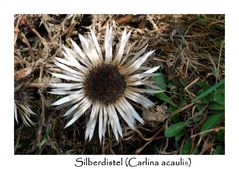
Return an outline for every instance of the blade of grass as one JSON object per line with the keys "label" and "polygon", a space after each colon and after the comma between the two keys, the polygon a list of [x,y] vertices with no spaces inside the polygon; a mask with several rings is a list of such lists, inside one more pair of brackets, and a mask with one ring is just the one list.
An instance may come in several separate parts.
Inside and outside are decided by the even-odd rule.
{"label": "blade of grass", "polygon": [[207,90],[192,100],[193,103],[195,103],[199,100],[211,93],[216,89],[222,85],[223,85],[225,81],[223,80],[225,79],[222,80],[218,83],[211,87]]}

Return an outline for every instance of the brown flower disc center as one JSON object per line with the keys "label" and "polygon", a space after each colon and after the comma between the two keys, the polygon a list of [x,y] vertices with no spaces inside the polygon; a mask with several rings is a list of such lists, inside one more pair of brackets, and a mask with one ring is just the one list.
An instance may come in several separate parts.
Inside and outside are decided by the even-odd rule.
{"label": "brown flower disc center", "polygon": [[94,101],[98,101],[105,104],[114,103],[118,98],[122,96],[125,90],[126,86],[125,78],[121,75],[116,67],[112,65],[107,64],[103,64],[91,70],[86,78],[85,85],[85,90],[87,95],[90,99]]}

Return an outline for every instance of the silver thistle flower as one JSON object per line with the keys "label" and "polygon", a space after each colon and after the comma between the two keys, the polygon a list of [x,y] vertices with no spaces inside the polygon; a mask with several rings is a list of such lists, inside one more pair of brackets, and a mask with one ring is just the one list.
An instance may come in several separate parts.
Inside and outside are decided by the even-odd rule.
{"label": "silver thistle flower", "polygon": [[16,122],[19,123],[18,117],[19,115],[24,125],[30,127],[30,126],[36,124],[31,120],[31,116],[34,115],[36,115],[28,105],[28,98],[26,97],[23,98],[24,92],[20,90],[22,85],[21,84],[16,87],[15,88],[15,92],[14,109],[14,117]]}
{"label": "silver thistle flower", "polygon": [[18,118],[18,114],[19,114],[22,120],[23,124],[29,127],[32,125],[36,124],[30,119],[31,115],[36,115],[30,108],[28,105],[16,102],[14,104],[14,117],[16,122],[19,123]]}
{"label": "silver thistle flower", "polygon": [[[139,115],[130,103],[129,100],[130,100],[139,104],[146,108],[152,107],[155,104],[140,93],[154,93],[158,92],[158,87],[149,78],[156,75],[155,71],[157,71],[159,67],[150,68],[142,65],[153,53],[153,51],[145,52],[147,46],[146,46],[138,52],[129,54],[129,50],[125,50],[128,41],[130,37],[131,32],[127,33],[125,28],[122,34],[121,39],[117,48],[117,51],[113,53],[113,37],[112,28],[107,25],[104,43],[104,50],[102,50],[92,29],[86,38],[80,34],[81,48],[72,40],[71,41],[73,48],[71,49],[63,46],[64,50],[63,54],[65,58],[60,58],[56,57],[54,63],[58,68],[51,74],[55,77],[66,80],[68,83],[60,83],[50,84],[53,88],[51,92],[53,94],[66,96],[51,104],[55,106],[61,105],[66,106],[73,106],[65,112],[64,116],[71,117],[71,120],[66,124],[65,128],[71,125],[85,113],[90,112],[89,120],[86,127],[85,136],[85,140],[91,140],[98,120],[98,136],[100,141],[104,138],[107,126],[107,125],[111,125],[112,130],[115,137],[118,141],[119,135],[122,137],[122,130],[118,115],[120,115],[130,128],[134,129],[136,120],[143,124],[144,120]],[[146,90],[143,86],[147,86]]]}

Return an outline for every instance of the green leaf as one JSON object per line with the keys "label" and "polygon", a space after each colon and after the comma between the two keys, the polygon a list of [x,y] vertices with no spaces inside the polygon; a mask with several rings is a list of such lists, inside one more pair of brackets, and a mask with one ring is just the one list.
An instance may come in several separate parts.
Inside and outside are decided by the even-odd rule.
{"label": "green leaf", "polygon": [[182,132],[178,133],[175,137],[175,147],[178,148],[179,146],[179,141],[184,134],[184,132]]}
{"label": "green leaf", "polygon": [[224,154],[225,154],[225,148],[221,145],[217,145],[213,154],[217,155]]}
{"label": "green leaf", "polygon": [[219,104],[224,105],[224,97],[225,99],[224,89],[217,89],[219,90],[215,90],[213,98],[214,101]]}
{"label": "green leaf", "polygon": [[190,154],[191,147],[191,143],[190,143],[189,139],[186,139],[182,148],[180,152],[180,154],[187,155],[185,154]]}
{"label": "green leaf", "polygon": [[223,142],[224,144],[225,140],[225,134],[224,130],[220,130],[220,131],[216,133],[216,137],[215,137],[218,142]]}
{"label": "green leaf", "polygon": [[171,97],[170,97],[164,93],[157,93],[156,96],[157,98],[163,101],[165,101],[165,102],[170,104],[175,107],[179,107],[171,100]]}
{"label": "green leaf", "polygon": [[173,137],[177,135],[179,133],[187,126],[187,122],[181,122],[174,124],[169,127],[165,130],[165,137],[169,137],[167,138]]}
{"label": "green leaf", "polygon": [[177,86],[178,86],[175,82],[171,81],[168,81],[167,87],[169,88],[173,88]]}
{"label": "green leaf", "polygon": [[204,107],[204,105],[197,103],[195,104],[197,111],[201,111]]}
{"label": "green leaf", "polygon": [[210,87],[211,86],[207,85],[209,84],[204,81],[201,80],[197,82],[196,81],[196,85],[201,88],[204,89],[206,89]]}
{"label": "green leaf", "polygon": [[224,110],[225,108],[224,103],[223,105],[216,102],[210,102],[208,106],[209,110]]}
{"label": "green leaf", "polygon": [[201,99],[203,103],[208,104],[213,100],[213,97],[212,93],[210,93]]}
{"label": "green leaf", "polygon": [[222,80],[218,83],[211,87],[201,94],[192,100],[193,103],[194,101],[194,103],[199,100],[200,100],[206,96],[211,93],[219,87],[224,84],[224,79]]}
{"label": "green leaf", "polygon": [[[171,119],[172,123],[177,123],[181,121],[182,121],[181,116],[179,113],[175,114],[170,116],[170,121]],[[168,112],[172,113],[171,114],[175,112],[178,108],[171,105],[169,105]]]}
{"label": "green leaf", "polygon": [[166,90],[167,84],[166,86],[165,78],[165,74],[164,76],[161,72],[158,76],[153,77],[153,81],[154,79],[158,87],[162,90]]}
{"label": "green leaf", "polygon": [[172,122],[173,123],[177,123],[181,121],[182,121],[181,116],[178,112],[177,114],[172,115],[170,118],[170,119]]}
{"label": "green leaf", "polygon": [[172,105],[169,105],[168,111],[171,113],[175,112],[178,108]]}
{"label": "green leaf", "polygon": [[204,123],[202,124],[201,131],[202,132],[209,130],[217,126],[224,118],[224,113],[218,113],[213,115],[212,115],[208,117]]}

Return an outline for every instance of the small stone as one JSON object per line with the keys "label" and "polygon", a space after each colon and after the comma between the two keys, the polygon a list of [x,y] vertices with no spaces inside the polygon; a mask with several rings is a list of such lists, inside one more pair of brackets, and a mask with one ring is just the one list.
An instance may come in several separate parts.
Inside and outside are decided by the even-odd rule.
{"label": "small stone", "polygon": [[152,127],[156,127],[159,123],[164,122],[169,116],[168,112],[167,111],[168,107],[165,105],[157,105],[155,108],[155,106],[149,109],[147,109],[143,108],[143,118],[147,124],[148,124]]}

